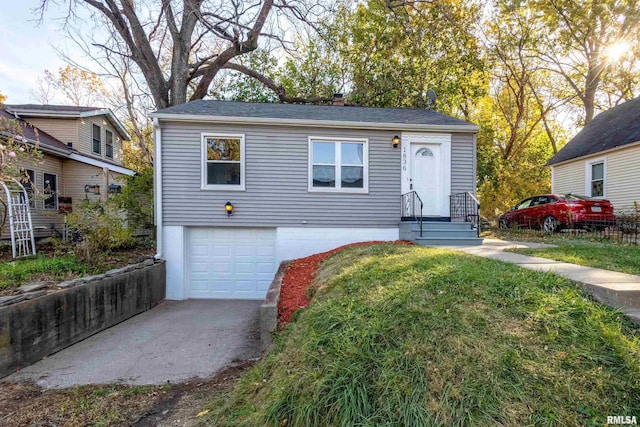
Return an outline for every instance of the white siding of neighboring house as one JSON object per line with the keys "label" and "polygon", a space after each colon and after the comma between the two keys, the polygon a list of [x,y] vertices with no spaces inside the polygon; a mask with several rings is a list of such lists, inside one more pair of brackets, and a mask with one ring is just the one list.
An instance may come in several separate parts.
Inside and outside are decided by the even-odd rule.
{"label": "white siding of neighboring house", "polygon": [[632,207],[635,201],[640,203],[640,145],[635,145],[606,153],[599,153],[592,156],[580,158],[560,165],[553,166],[553,191],[558,194],[572,193],[577,194],[586,194],[588,188],[587,178],[588,163],[598,159],[605,159],[605,183],[604,198],[610,200],[618,212]]}

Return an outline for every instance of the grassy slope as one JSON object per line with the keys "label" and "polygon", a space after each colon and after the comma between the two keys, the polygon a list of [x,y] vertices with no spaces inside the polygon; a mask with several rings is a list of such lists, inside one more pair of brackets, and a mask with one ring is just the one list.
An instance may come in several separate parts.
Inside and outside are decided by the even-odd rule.
{"label": "grassy slope", "polygon": [[640,246],[582,242],[575,241],[570,243],[566,242],[560,243],[558,247],[545,249],[514,249],[510,251],[523,254],[536,256],[587,266],[640,275]]}
{"label": "grassy slope", "polygon": [[210,402],[208,423],[215,425],[246,426],[459,425],[604,425],[608,414],[640,414],[640,335],[616,312],[582,297],[576,286],[553,275],[527,271],[511,265],[435,249],[384,245],[349,249],[329,259],[322,267],[317,281],[322,284],[312,303],[277,339],[274,350],[243,377],[233,393]]}
{"label": "grassy slope", "polygon": [[16,287],[26,281],[42,278],[46,278],[47,280],[56,279],[64,280],[72,275],[84,275],[91,272],[91,268],[84,264],[78,263],[75,258],[70,256],[56,257],[51,258],[42,256],[36,256],[38,257],[17,260],[9,262],[0,262],[0,289],[5,288]]}

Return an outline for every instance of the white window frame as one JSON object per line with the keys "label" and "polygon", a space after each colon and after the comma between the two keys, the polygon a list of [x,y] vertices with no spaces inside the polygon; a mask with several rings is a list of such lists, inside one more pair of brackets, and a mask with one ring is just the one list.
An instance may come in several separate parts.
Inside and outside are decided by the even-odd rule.
{"label": "white window frame", "polygon": [[[91,133],[92,137],[91,142],[91,150],[92,154],[94,154],[102,156],[102,136],[103,132],[102,131],[102,127],[97,124],[93,123],[92,124],[91,129],[92,129]],[[94,135],[94,127],[97,127],[99,130],[100,139],[99,140],[99,151],[95,151],[94,148],[94,144],[95,140]]]}
{"label": "white window frame", "polygon": [[[114,134],[111,130],[105,129],[105,157],[111,159],[115,158],[114,157]],[[109,145],[108,136],[109,135],[111,135],[111,142]],[[111,155],[108,154],[108,150],[109,146],[111,149]]]}
{"label": "white window frame", "polygon": [[[245,191],[245,134],[213,133],[201,133],[201,190],[226,191]],[[240,148],[241,152],[240,167],[240,185],[214,184],[207,184],[207,163],[211,161],[207,161],[207,138],[225,138],[240,139]],[[235,163],[235,161],[222,161],[226,163]]]}
{"label": "white window frame", "polygon": [[[365,194],[369,193],[369,138],[350,138],[338,137],[316,136],[308,136],[308,192],[321,193],[340,193]],[[313,187],[313,142],[331,142],[335,143],[335,161],[336,187]],[[342,142],[347,143],[359,143],[363,144],[363,188],[355,188],[351,187],[341,188],[341,167],[350,165],[342,165],[341,160],[341,151],[340,147]]]}
{"label": "white window frame", "polygon": [[[60,191],[59,186],[60,182],[59,181],[59,175],[54,173],[47,172],[43,172],[43,210],[53,211],[59,209],[59,195]],[[47,200],[45,174],[55,176],[56,182],[56,189],[54,194],[55,198],[55,207],[51,208],[46,207],[46,198]]]}
{"label": "white window frame", "polygon": [[[585,194],[589,197],[597,199],[602,199],[606,198],[606,182],[607,170],[606,157],[602,157],[600,158],[592,159],[585,161]],[[600,163],[604,164],[603,165],[603,196],[593,196],[591,191],[592,189],[592,166]]]}

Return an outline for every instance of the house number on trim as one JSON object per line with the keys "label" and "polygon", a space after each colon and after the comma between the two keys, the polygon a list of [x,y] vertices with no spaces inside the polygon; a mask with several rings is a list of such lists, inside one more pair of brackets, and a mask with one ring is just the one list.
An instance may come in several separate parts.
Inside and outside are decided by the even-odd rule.
{"label": "house number on trim", "polygon": [[407,150],[406,145],[402,147],[402,170],[405,171],[407,170]]}

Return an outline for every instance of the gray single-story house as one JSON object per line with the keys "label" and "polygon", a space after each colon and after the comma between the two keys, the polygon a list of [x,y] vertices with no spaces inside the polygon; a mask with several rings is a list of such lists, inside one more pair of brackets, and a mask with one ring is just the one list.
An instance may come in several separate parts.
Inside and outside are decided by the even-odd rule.
{"label": "gray single-story house", "polygon": [[[264,297],[279,263],[283,260],[299,258],[353,242],[407,238],[418,232],[416,219],[424,219],[426,244],[451,237],[465,244],[477,237],[464,218],[457,218],[459,199],[471,203],[475,196],[477,126],[432,110],[258,103],[198,100],[152,113],[155,128],[156,220],[158,231],[158,256],[167,259],[167,299],[210,298],[260,299]],[[422,212],[416,207],[417,196],[424,202]]]}

